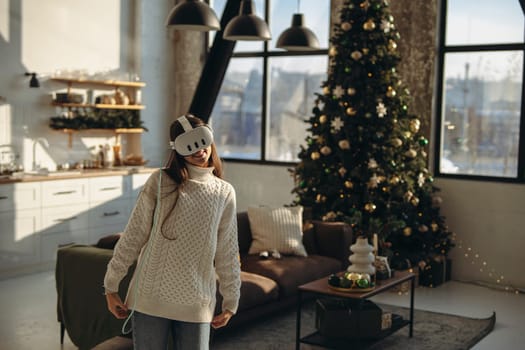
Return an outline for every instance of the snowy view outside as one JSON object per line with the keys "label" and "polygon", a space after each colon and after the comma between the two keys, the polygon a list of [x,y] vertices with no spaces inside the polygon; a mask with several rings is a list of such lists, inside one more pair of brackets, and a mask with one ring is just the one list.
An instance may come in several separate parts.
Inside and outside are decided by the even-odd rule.
{"label": "snowy view outside", "polygon": [[[292,162],[298,160],[297,155],[305,139],[307,124],[303,121],[308,118],[314,105],[315,93],[319,93],[321,83],[326,77],[328,61],[327,55],[293,56],[267,56],[267,89],[266,102],[263,97],[264,79],[264,58],[260,57],[265,45],[260,42],[237,42],[234,54],[242,53],[243,57],[233,57],[230,62],[210,120],[221,157],[243,159]],[[329,11],[330,1],[309,0],[300,2],[300,12],[304,14],[305,23],[318,37],[322,49],[328,48]],[[286,52],[274,47],[279,35],[290,26],[292,15],[298,12],[297,1],[273,1],[270,10],[272,39],[268,43],[268,52]],[[263,0],[255,1],[256,13],[259,17],[264,18],[265,4]],[[220,18],[224,7],[225,0],[213,2],[213,7]],[[263,116],[263,105],[267,106],[267,116]],[[252,53],[254,57],[244,57]],[[261,146],[265,145],[264,154]],[[264,134],[262,129],[265,124]]]}
{"label": "snowy view outside", "polygon": [[[459,174],[504,177],[517,177],[517,172],[521,106],[522,102],[523,48],[516,44],[516,49],[499,49],[493,45],[524,43],[524,16],[518,0],[503,0],[495,2],[490,0],[448,0],[445,46],[444,73],[441,130],[440,172],[446,174]],[[472,45],[477,45],[477,49],[454,49],[454,45],[467,48]],[[484,50],[480,50],[479,46],[485,46]]]}

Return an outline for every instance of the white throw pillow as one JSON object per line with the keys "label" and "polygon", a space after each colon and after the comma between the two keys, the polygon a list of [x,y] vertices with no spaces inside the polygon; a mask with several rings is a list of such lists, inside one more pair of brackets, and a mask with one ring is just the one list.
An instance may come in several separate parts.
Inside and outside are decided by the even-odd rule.
{"label": "white throw pillow", "polygon": [[289,207],[263,207],[249,207],[247,211],[253,239],[249,250],[249,254],[257,254],[263,251],[270,251],[274,249],[283,254],[288,254],[302,256],[307,256],[307,253],[302,242],[302,220],[303,206]]}

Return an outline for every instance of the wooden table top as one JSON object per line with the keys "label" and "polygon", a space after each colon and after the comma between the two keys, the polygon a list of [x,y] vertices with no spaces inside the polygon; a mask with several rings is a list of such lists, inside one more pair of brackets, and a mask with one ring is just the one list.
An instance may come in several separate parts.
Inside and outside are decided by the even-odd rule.
{"label": "wooden table top", "polygon": [[361,292],[353,290],[351,291],[340,291],[330,288],[328,281],[328,276],[305,284],[298,287],[299,291],[308,292],[340,297],[358,299],[365,299],[389,289],[404,282],[415,279],[415,274],[408,271],[396,271],[393,277],[385,280],[377,280],[373,289]]}

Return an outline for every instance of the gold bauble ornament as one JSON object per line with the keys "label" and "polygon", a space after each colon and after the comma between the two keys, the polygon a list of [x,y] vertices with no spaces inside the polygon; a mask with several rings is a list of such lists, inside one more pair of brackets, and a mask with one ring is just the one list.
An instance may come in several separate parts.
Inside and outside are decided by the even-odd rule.
{"label": "gold bauble ornament", "polygon": [[362,51],[364,55],[367,55],[369,53],[369,49],[367,48],[363,48]]}
{"label": "gold bauble ornament", "polygon": [[357,61],[358,60],[362,57],[362,53],[360,51],[356,50],[351,53],[351,58]]}
{"label": "gold bauble ornament", "polygon": [[400,147],[403,143],[403,141],[402,140],[398,138],[394,138],[393,140],[392,138],[392,142],[391,140],[393,146],[396,147]]}
{"label": "gold bauble ornament", "polygon": [[333,56],[332,57],[337,55],[338,52],[336,47],[332,46],[333,47],[330,47],[328,54],[329,52],[329,56]]}
{"label": "gold bauble ornament", "polygon": [[323,154],[325,156],[330,155],[332,151],[330,147],[327,146],[323,146],[320,150],[321,154]]}
{"label": "gold bauble ornament", "polygon": [[347,22],[343,22],[341,25],[341,29],[345,31],[347,31],[351,29],[352,27],[351,23]]}
{"label": "gold bauble ornament", "polygon": [[396,91],[390,86],[389,86],[386,93],[387,97],[395,97],[396,95]]}
{"label": "gold bauble ornament", "polygon": [[375,29],[376,26],[373,20],[372,19],[368,19],[363,25],[363,29],[367,31],[371,31]]}
{"label": "gold bauble ornament", "polygon": [[339,168],[338,172],[342,178],[343,177],[346,175],[347,171],[347,169],[343,167],[342,167],[340,168]]}
{"label": "gold bauble ornament", "polygon": [[410,119],[409,127],[411,132],[416,133],[418,132],[420,128],[420,124],[421,124],[419,119],[412,119],[411,121]]}
{"label": "gold bauble ornament", "polygon": [[372,212],[376,209],[376,205],[372,203],[368,202],[370,203],[366,203],[364,207],[365,210],[371,213]]}
{"label": "gold bauble ornament", "polygon": [[311,159],[314,160],[318,160],[320,157],[320,153],[318,152],[312,152],[311,155]]}
{"label": "gold bauble ornament", "polygon": [[346,150],[350,149],[350,142],[347,140],[340,140],[338,143],[338,145],[341,149]]}
{"label": "gold bauble ornament", "polygon": [[427,232],[428,230],[428,226],[427,226],[423,224],[419,226],[418,229],[421,232]]}
{"label": "gold bauble ornament", "polygon": [[399,183],[400,182],[400,178],[398,176],[394,176],[390,179],[389,183],[390,181],[390,184],[395,185]]}
{"label": "gold bauble ornament", "polygon": [[346,188],[351,189],[353,188],[353,183],[351,181],[347,180],[344,184]]}
{"label": "gold bauble ornament", "polygon": [[403,137],[407,139],[409,139],[412,135],[413,134],[409,131],[405,131],[404,133],[403,131]]}
{"label": "gold bauble ornament", "polygon": [[431,227],[431,228],[433,232],[437,232],[439,228],[438,224],[434,222],[432,222]]}
{"label": "gold bauble ornament", "polygon": [[405,152],[405,156],[411,158],[415,158],[417,155],[417,151],[413,149],[409,149],[409,150]]}
{"label": "gold bauble ornament", "polygon": [[403,230],[403,234],[408,237],[409,236],[412,234],[412,229],[409,227],[405,227]]}
{"label": "gold bauble ornament", "polygon": [[352,116],[356,115],[357,113],[357,111],[352,107],[348,107],[346,110],[347,115]]}
{"label": "gold bauble ornament", "polygon": [[419,198],[418,198],[414,196],[414,197],[411,198],[410,201],[413,206],[417,206],[419,203]]}
{"label": "gold bauble ornament", "polygon": [[321,115],[319,118],[319,122],[322,124],[326,123],[327,119],[327,116],[325,115]]}
{"label": "gold bauble ornament", "polygon": [[324,86],[326,87],[323,87],[323,94],[326,95],[330,95],[331,93],[331,91],[329,87],[328,86]]}
{"label": "gold bauble ornament", "polygon": [[396,50],[397,46],[397,43],[393,40],[389,40],[388,45],[388,49],[389,51],[393,51]]}
{"label": "gold bauble ornament", "polygon": [[354,88],[348,88],[347,90],[347,94],[351,96],[355,95],[356,91],[356,89]]}

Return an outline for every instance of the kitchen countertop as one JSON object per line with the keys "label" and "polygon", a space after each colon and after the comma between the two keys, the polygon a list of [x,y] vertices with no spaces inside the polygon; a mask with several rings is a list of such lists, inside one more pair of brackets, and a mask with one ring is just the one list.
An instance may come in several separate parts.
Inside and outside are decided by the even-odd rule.
{"label": "kitchen countertop", "polygon": [[49,174],[34,174],[22,173],[11,176],[0,176],[0,185],[3,184],[26,182],[49,181],[65,179],[73,179],[94,177],[139,174],[145,174],[154,172],[158,168],[151,168],[139,166],[140,167],[128,166],[122,166],[124,167],[119,167],[95,169],[85,169],[61,171],[49,172]]}

